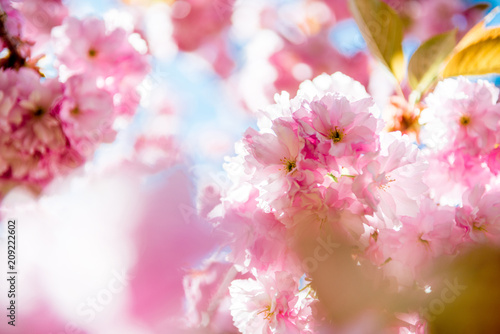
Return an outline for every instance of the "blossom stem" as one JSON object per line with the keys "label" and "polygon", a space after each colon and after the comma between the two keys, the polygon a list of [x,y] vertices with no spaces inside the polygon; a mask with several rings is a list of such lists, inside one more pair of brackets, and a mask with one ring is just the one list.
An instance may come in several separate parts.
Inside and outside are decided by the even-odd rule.
{"label": "blossom stem", "polygon": [[20,42],[16,38],[11,36],[7,30],[5,23],[8,16],[0,5],[0,39],[2,40],[9,51],[9,55],[5,58],[0,60],[0,67],[5,69],[10,68],[18,69],[22,67],[26,64],[26,59],[20,54],[18,50],[18,46]]}

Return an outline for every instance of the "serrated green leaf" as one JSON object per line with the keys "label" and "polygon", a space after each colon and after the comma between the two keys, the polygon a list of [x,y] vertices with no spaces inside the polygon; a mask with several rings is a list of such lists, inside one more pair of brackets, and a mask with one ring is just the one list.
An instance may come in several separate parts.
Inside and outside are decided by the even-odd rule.
{"label": "serrated green leaf", "polygon": [[395,11],[385,3],[379,0],[349,0],[349,7],[370,52],[390,70],[399,82],[403,79],[405,71],[404,57],[402,49],[403,31],[403,23]]}
{"label": "serrated green leaf", "polygon": [[408,68],[408,81],[413,90],[419,91],[421,93],[425,91],[434,81],[438,77],[442,64],[453,50],[456,44],[456,39],[457,29],[445,33],[434,36],[422,44],[415,52],[411,58]]}

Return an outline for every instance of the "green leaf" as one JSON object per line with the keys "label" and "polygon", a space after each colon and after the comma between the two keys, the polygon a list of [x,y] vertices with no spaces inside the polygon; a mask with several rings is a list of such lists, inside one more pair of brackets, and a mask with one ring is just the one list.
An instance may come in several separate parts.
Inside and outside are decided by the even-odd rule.
{"label": "green leaf", "polygon": [[453,50],[456,44],[456,38],[457,30],[455,30],[434,36],[425,42],[415,51],[409,63],[408,70],[408,81],[413,90],[423,93],[434,81],[438,77],[441,67],[448,56]]}
{"label": "green leaf", "polygon": [[483,75],[493,73],[500,73],[500,39],[498,36],[497,38],[485,40],[471,45],[454,55],[447,65],[443,73],[444,78],[464,75]]}
{"label": "green leaf", "polygon": [[390,70],[399,82],[403,79],[405,71],[404,57],[402,49],[403,31],[403,24],[397,13],[389,6],[385,3],[379,0],[349,0],[349,7],[370,52]]}
{"label": "green leaf", "polygon": [[444,78],[462,75],[481,75],[493,73],[500,73],[500,27],[487,28],[486,25],[495,15],[499,13],[500,9],[496,8],[480,22],[467,33],[458,44],[455,49],[453,54],[442,72]]}

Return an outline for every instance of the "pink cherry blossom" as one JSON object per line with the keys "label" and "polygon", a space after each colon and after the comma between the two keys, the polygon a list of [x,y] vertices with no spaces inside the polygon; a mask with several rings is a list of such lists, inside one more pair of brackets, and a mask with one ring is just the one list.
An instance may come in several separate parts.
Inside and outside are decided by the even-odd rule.
{"label": "pink cherry blossom", "polygon": [[418,278],[418,274],[423,267],[428,264],[430,260],[444,254],[453,254],[456,250],[457,246],[461,241],[463,234],[456,224],[454,218],[454,210],[450,207],[440,207],[434,204],[430,199],[422,200],[418,214],[414,217],[405,216],[401,218],[402,227],[398,230],[390,229],[380,229],[377,237],[376,244],[371,245],[381,253],[377,255],[374,253],[370,256],[379,256],[388,262],[384,267],[387,275],[395,275],[401,283],[407,284],[411,284],[414,279]]}
{"label": "pink cherry blossom", "polygon": [[308,304],[310,301],[300,295],[297,282],[294,281],[290,275],[285,272],[277,272],[273,274],[257,276],[256,279],[238,280],[233,281],[229,289],[231,296],[231,312],[235,325],[243,334],[256,333],[305,333],[310,332],[306,317],[311,313]]}
{"label": "pink cherry blossom", "polygon": [[[41,252],[23,252],[26,265],[21,276],[19,320],[22,334],[68,329],[74,320],[83,333],[219,334],[328,333],[428,333],[434,324],[419,312],[429,291],[438,287],[425,272],[463,255],[470,248],[500,246],[500,90],[492,83],[480,79],[440,78],[416,101],[407,79],[389,82],[387,71],[358,42],[347,0],[267,1],[203,0],[128,0],[99,17],[85,17],[93,5],[53,0],[0,0],[0,211],[28,224],[26,245]],[[437,34],[457,27],[459,37],[477,18],[482,6],[469,8],[462,0],[382,0],[393,7],[403,21],[404,49]],[[104,297],[99,267],[124,267],[121,292],[107,285],[114,300],[88,320],[81,318],[81,298]],[[239,137],[232,157],[225,158],[224,171],[218,171],[219,158],[229,151],[233,135]],[[77,249],[92,238],[93,246],[87,253]],[[100,178],[87,178],[94,170],[107,170]],[[219,129],[212,132],[212,116],[217,116]],[[457,306],[446,302],[446,318]],[[415,129],[413,137],[401,134],[399,130]],[[51,267],[64,262],[67,266],[60,272]],[[245,122],[255,124],[245,131],[240,128]],[[392,123],[384,124],[385,115],[391,114]],[[9,331],[3,322],[0,331]]]}
{"label": "pink cherry blossom", "polygon": [[114,111],[112,96],[106,91],[98,88],[95,83],[95,79],[87,77],[83,75],[76,75],[69,78],[65,85],[64,97],[61,103],[61,107],[60,114],[63,121],[71,130],[77,137],[90,134],[91,132],[112,124]]}
{"label": "pink cherry blossom", "polygon": [[293,228],[296,226],[308,226],[312,229],[316,229],[324,227],[328,225],[343,236],[352,237],[355,239],[359,238],[364,231],[364,226],[367,222],[363,215],[362,209],[355,206],[358,204],[353,197],[340,197],[353,194],[350,190],[350,185],[341,183],[337,190],[332,187],[321,189],[315,189],[308,192],[303,191],[297,195],[294,202],[294,206],[286,211],[287,215],[281,218],[288,228]]}
{"label": "pink cherry blossom", "polygon": [[[1,60],[0,83],[0,126],[1,130],[0,167],[2,174],[2,195],[14,186],[23,185],[37,192],[47,185],[53,178],[79,166],[92,156],[99,143],[113,141],[116,134],[112,127],[116,116],[123,114],[133,115],[138,105],[139,99],[136,87],[149,70],[147,56],[136,51],[129,42],[126,32],[120,28],[106,33],[103,20],[68,18],[64,27],[57,27],[68,14],[67,8],[58,0],[42,0],[1,3],[8,16],[2,15],[2,32],[0,38],[7,55]],[[52,31],[56,37],[56,54],[61,56],[60,72],[46,77],[44,71],[36,65],[41,56],[30,56],[44,48],[40,48],[50,37]],[[87,32],[84,39],[76,35]],[[98,58],[97,49],[103,52]]]}
{"label": "pink cherry blossom", "polygon": [[256,169],[251,181],[260,187],[265,195],[265,200],[269,202],[279,199],[284,194],[292,195],[299,185],[297,182],[302,179],[306,181],[315,179],[305,176],[309,172],[301,170],[301,158],[299,153],[304,144],[304,139],[298,136],[297,129],[297,125],[283,119],[278,119],[274,121],[272,129],[274,133],[259,133],[252,129],[247,130],[244,140],[245,145],[249,153],[246,157],[247,163]]}
{"label": "pink cherry blossom", "polygon": [[492,175],[487,167],[483,165],[483,161],[482,157],[476,157],[465,154],[458,150],[451,150],[449,151],[439,151],[430,153],[427,157],[429,162],[429,168],[424,176],[424,181],[430,188],[430,192],[434,199],[441,203],[451,205],[456,205],[461,203],[463,193],[468,189],[473,187],[478,184],[486,184],[490,182]]}
{"label": "pink cherry blossom", "polygon": [[44,185],[57,172],[59,161],[66,151],[66,137],[62,129],[61,124],[57,116],[58,110],[56,101],[62,94],[61,84],[55,80],[47,80],[41,83],[37,74],[32,70],[22,68],[18,72],[9,70],[2,73],[15,85],[4,92],[4,106],[8,106],[7,113],[3,115],[3,123],[6,131],[1,133],[1,150],[2,170],[15,182],[34,182],[37,186]]}
{"label": "pink cherry blossom", "polygon": [[342,96],[326,95],[324,97],[305,106],[305,109],[309,109],[307,114],[302,110],[297,111],[296,114],[308,135],[314,136],[319,142],[316,148],[322,154],[327,154],[340,160],[339,163],[347,162],[343,165],[353,162],[348,158],[358,158],[361,154],[377,150],[377,146],[378,142],[375,134],[377,130],[377,121],[373,115],[368,111],[374,102],[369,98],[353,102]]}
{"label": "pink cherry blossom", "polygon": [[[14,8],[12,1],[8,0],[1,0],[0,3],[1,9],[6,15],[6,17],[2,19],[2,26],[4,26],[11,36],[16,38],[20,38],[22,34],[23,20],[22,14]],[[0,45],[2,48],[7,47],[6,43],[3,39],[7,36],[3,36],[0,40]]]}
{"label": "pink cherry blossom", "polygon": [[434,91],[426,100],[427,107],[422,113],[420,120],[423,125],[420,137],[423,143],[433,148],[460,150],[469,155],[485,154],[492,150],[499,139],[497,130],[500,119],[500,107],[498,103],[499,89],[487,81],[479,80],[476,84],[462,77],[457,79],[448,79],[439,83]]}
{"label": "pink cherry blossom", "polygon": [[497,130],[500,122],[500,106],[497,102],[499,94],[498,88],[485,81],[471,82],[464,78],[448,79],[439,83],[434,91],[426,100],[427,108],[422,111],[420,139],[427,146],[424,150],[430,165],[425,181],[431,188],[431,194],[436,200],[446,204],[460,204],[463,192],[477,184],[485,184],[490,181],[492,174],[484,162],[488,160],[494,174],[494,160],[488,156],[494,156],[494,150],[499,139]]}
{"label": "pink cherry blossom", "polygon": [[249,277],[249,274],[240,274],[230,262],[219,262],[214,259],[210,259],[201,270],[193,270],[184,277],[184,291],[185,289],[188,308],[188,327],[193,328],[201,328],[212,333],[225,332],[237,333],[237,329],[234,325],[229,308],[230,302],[229,286],[234,279],[245,279]]}
{"label": "pink cherry blossom", "polygon": [[457,207],[456,212],[456,220],[458,225],[464,229],[467,233],[468,238],[475,242],[480,242],[493,241],[497,243],[500,241],[500,193],[497,189],[486,192],[483,186],[476,185],[476,186],[467,190],[463,196],[463,203],[461,207]]}
{"label": "pink cherry blossom", "polygon": [[397,223],[398,217],[407,216],[414,216],[418,213],[419,201],[427,188],[422,179],[427,166],[416,146],[409,142],[408,137],[396,132],[381,135],[381,152],[373,157],[369,155],[360,162],[361,174],[354,179],[353,191],[360,200],[365,203],[383,220],[390,226]]}
{"label": "pink cherry blossom", "polygon": [[500,147],[497,147],[489,153],[486,159],[487,164],[490,170],[494,175],[498,175],[500,171]]}
{"label": "pink cherry blossom", "polygon": [[[228,203],[224,207],[216,208],[212,214],[213,220],[217,225],[220,230],[228,234],[229,244],[232,250],[228,258],[234,263],[240,266],[242,271],[248,271],[255,267],[261,270],[285,270],[292,272],[300,273],[301,271],[299,264],[287,245],[286,230],[285,226],[277,219],[273,213],[267,213],[257,207],[256,197],[256,193],[254,190],[247,199],[242,202]],[[224,211],[217,213],[217,209]]]}
{"label": "pink cherry blossom", "polygon": [[68,16],[68,10],[66,6],[64,6],[61,0],[29,0],[25,1],[17,1],[13,2],[13,6],[21,13],[24,18],[23,31],[23,37],[28,40],[34,42],[38,45],[49,40],[52,28],[61,25],[65,17]]}
{"label": "pink cherry blossom", "polygon": [[125,78],[126,74],[131,76],[142,75],[147,72],[148,68],[147,60],[128,42],[126,31],[120,28],[110,31],[106,29],[104,21],[96,18],[89,18],[81,20],[71,17],[65,20],[63,25],[54,30],[53,34],[56,39],[56,54],[60,63],[70,70],[71,73],[84,73],[90,75],[92,74],[106,78],[110,76],[115,77],[115,85],[118,80]]}

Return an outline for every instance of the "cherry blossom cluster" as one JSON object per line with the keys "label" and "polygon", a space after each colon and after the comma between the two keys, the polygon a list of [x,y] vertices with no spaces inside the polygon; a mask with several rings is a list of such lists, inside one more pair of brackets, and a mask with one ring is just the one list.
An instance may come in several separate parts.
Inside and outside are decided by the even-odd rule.
{"label": "cherry blossom cluster", "polygon": [[[15,2],[1,0],[0,40],[3,56],[0,61],[1,149],[0,155],[1,193],[5,194],[13,186],[24,185],[38,192],[56,176],[83,164],[86,160],[92,157],[95,150],[100,143],[112,141],[116,134],[112,124],[118,116],[131,116],[138,106],[140,97],[136,89],[150,69],[147,55],[136,50],[129,41],[129,34],[123,29],[108,30],[103,20],[96,18],[79,19],[68,16],[68,11],[60,0],[52,0]],[[56,76],[50,74],[38,61],[46,56],[42,52],[52,49],[46,45],[53,45],[55,60],[49,65],[58,70]]]}
{"label": "cherry blossom cluster", "polygon": [[[434,261],[455,255],[475,244],[490,243],[500,245],[500,189],[498,185],[500,107],[498,89],[486,81],[472,82],[462,78],[444,80],[425,101],[420,146],[398,132],[384,132],[379,110],[360,83],[338,72],[330,76],[325,74],[301,84],[296,97],[291,99],[287,92],[276,96],[276,104],[259,112],[258,130],[250,128],[236,145],[236,156],[228,160],[225,168],[232,183],[208,215],[218,229],[228,236],[230,250],[227,259],[231,265],[211,259],[207,268],[212,276],[225,283],[229,290],[216,293],[207,285],[208,293],[187,295],[199,317],[192,324],[217,332],[221,315],[230,313],[235,327],[242,333],[320,333],[335,329],[342,333],[334,320],[341,297],[327,295],[336,289],[334,276],[350,272],[342,254],[360,271],[370,276],[371,292],[382,291],[393,300],[386,305],[379,299],[374,302],[380,312],[384,309],[395,311],[386,323],[369,323],[367,331],[391,330],[415,333],[425,333],[425,316],[418,313],[418,302],[401,311],[396,305],[417,287],[417,293],[424,294],[429,282],[424,273]],[[353,323],[366,323],[363,318],[371,308],[365,305],[356,310]],[[203,286],[199,277],[187,275],[185,286]],[[450,205],[448,193],[459,194],[459,201]],[[325,291],[323,282],[331,282]]]}
{"label": "cherry blossom cluster", "polygon": [[498,103],[499,89],[486,81],[470,82],[463,78],[456,80],[449,79],[439,83],[435,90],[426,100],[427,107],[422,113],[420,119],[422,126],[420,137],[421,142],[426,146],[425,152],[429,156],[430,168],[427,177],[429,183],[434,184],[433,190],[434,194],[441,202],[445,201],[450,204],[459,204],[461,199],[460,194],[476,185],[484,185],[494,182],[495,177],[499,172],[499,153],[498,144],[500,140],[498,129],[498,124],[500,120],[500,107]]}

